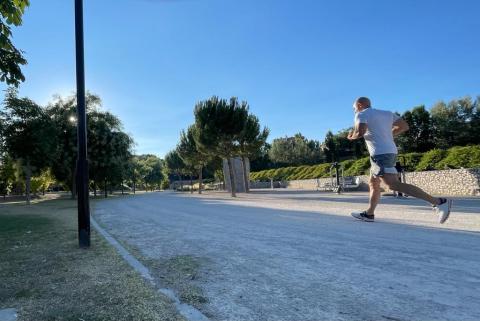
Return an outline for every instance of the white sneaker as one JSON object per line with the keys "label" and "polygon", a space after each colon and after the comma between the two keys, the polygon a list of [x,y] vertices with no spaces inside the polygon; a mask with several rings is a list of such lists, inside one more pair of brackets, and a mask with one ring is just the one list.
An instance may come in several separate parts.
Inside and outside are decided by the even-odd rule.
{"label": "white sneaker", "polygon": [[452,201],[453,200],[442,198],[440,199],[442,203],[439,205],[435,206],[435,209],[436,211],[439,216],[439,223],[442,224],[448,219],[451,211]]}

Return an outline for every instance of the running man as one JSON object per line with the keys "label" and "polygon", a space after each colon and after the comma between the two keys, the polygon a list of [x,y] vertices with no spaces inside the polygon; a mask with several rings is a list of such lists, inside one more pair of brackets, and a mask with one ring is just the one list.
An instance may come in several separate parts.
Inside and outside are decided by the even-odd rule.
{"label": "running man", "polygon": [[365,221],[370,222],[374,222],[374,213],[380,199],[381,194],[380,185],[381,181],[393,191],[400,192],[429,202],[433,207],[439,217],[439,221],[442,225],[449,217],[452,203],[449,199],[433,197],[414,185],[403,183],[399,181],[397,171],[395,167],[398,151],[393,138],[405,132],[409,129],[408,123],[400,117],[394,113],[387,111],[372,108],[370,100],[365,97],[360,97],[354,102],[353,106],[355,113],[354,129],[348,135],[348,140],[355,140],[364,137],[370,155],[371,169],[369,184],[370,189],[369,206],[366,211],[354,212],[351,215],[356,218]]}

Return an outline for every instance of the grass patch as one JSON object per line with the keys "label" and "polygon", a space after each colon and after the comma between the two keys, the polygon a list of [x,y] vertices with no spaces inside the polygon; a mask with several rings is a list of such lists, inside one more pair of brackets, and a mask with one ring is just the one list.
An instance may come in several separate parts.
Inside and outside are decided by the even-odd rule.
{"label": "grass patch", "polygon": [[202,277],[201,270],[201,266],[206,263],[207,258],[196,257],[189,255],[183,255],[162,259],[157,259],[148,257],[142,254],[141,251],[127,243],[121,242],[123,246],[148,268],[154,277],[159,286],[171,289],[175,291],[177,296],[183,302],[191,305],[202,311],[202,305],[208,303],[208,299],[204,294],[203,290],[198,284]]}
{"label": "grass patch", "polygon": [[200,259],[187,255],[182,256],[176,256],[164,261],[157,261],[152,264],[155,275],[161,275],[166,283],[178,291],[181,300],[197,307],[198,308],[200,304],[209,302],[203,294],[201,288],[193,284],[193,281],[197,279],[199,275],[198,273],[200,265]]}
{"label": "grass patch", "polygon": [[92,247],[88,250],[78,249],[75,200],[51,200],[27,206],[20,204],[0,204],[0,308],[16,308],[19,313],[19,320],[113,320],[183,320],[170,301],[145,282],[116,252],[96,231],[92,229]]}

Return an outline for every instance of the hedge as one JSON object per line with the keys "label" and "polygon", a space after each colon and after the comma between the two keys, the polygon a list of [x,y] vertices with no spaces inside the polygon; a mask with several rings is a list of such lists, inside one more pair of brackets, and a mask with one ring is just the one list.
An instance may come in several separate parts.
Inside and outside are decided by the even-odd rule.
{"label": "hedge", "polygon": [[415,169],[417,171],[425,171],[439,169],[438,167],[438,163],[444,159],[447,155],[447,151],[445,150],[438,149],[434,149],[430,151],[425,153],[418,164]]}
{"label": "hedge", "polygon": [[438,162],[437,168],[442,169],[450,168],[454,169],[463,168],[480,168],[480,145],[474,145],[476,146],[458,147],[454,147],[448,150],[448,154],[445,158]]}
{"label": "hedge", "polygon": [[[402,154],[399,156],[407,171],[417,171],[466,168],[480,168],[480,145],[463,147],[455,147],[445,150],[435,149],[425,153],[412,153]],[[311,179],[329,177],[331,165],[330,163],[325,163],[311,166],[306,165],[295,167],[287,167],[260,171],[251,173],[251,179],[264,181],[272,178],[275,180],[288,180]],[[345,176],[355,176],[368,174],[370,166],[370,160],[368,156],[357,160],[346,160],[341,162]]]}
{"label": "hedge", "polygon": [[399,159],[402,163],[406,172],[411,172],[415,171],[417,166],[420,162],[424,154],[420,153],[409,153],[405,154],[401,154],[399,155]]}
{"label": "hedge", "polygon": [[370,159],[369,157],[365,157],[355,161],[351,166],[351,167],[344,171],[344,176],[354,176],[363,175],[367,174],[370,168]]}

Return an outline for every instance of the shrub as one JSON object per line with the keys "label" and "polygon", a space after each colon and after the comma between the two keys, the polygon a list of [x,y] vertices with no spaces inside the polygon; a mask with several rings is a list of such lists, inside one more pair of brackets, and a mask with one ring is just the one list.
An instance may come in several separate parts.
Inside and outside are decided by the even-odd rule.
{"label": "shrub", "polygon": [[447,151],[440,149],[434,149],[430,151],[425,153],[424,153],[420,161],[414,170],[419,171],[426,171],[431,170],[438,169],[438,163],[444,159],[447,155]]}
{"label": "shrub", "polygon": [[344,171],[346,171],[354,164],[356,160],[352,160],[354,159],[350,160],[345,160],[341,162],[340,163],[343,168]]}
{"label": "shrub", "polygon": [[344,175],[347,176],[355,176],[364,175],[368,173],[370,166],[370,158],[368,157],[364,157],[353,162],[353,163],[348,169],[344,171]]}
{"label": "shrub", "polygon": [[310,171],[310,166],[305,166],[298,172],[297,176],[299,177],[304,175],[308,172]]}
{"label": "shrub", "polygon": [[300,175],[299,175],[297,179],[311,179],[313,175],[313,171],[315,170],[315,166],[308,166],[308,167],[304,169]]}
{"label": "shrub", "polygon": [[[453,147],[447,151],[435,149],[423,154],[421,153],[411,153],[400,155],[399,158],[401,159],[406,171],[417,171],[437,169],[456,168],[480,168],[480,144],[475,146],[459,147]],[[327,163],[310,166],[306,165],[295,167],[287,167],[267,170],[251,173],[251,180],[261,180],[265,181],[273,178],[276,180],[289,180],[312,179],[330,176],[330,168],[331,164]],[[369,157],[365,157],[357,160],[347,160],[340,162],[343,167],[345,176],[355,176],[368,174],[370,163]]]}
{"label": "shrub", "polygon": [[277,180],[286,180],[292,173],[295,169],[295,167],[285,167],[283,168],[278,168],[275,173],[274,178]]}
{"label": "shrub", "polygon": [[268,180],[270,180],[270,179],[275,177],[276,169],[269,169],[271,170],[267,170],[264,174],[264,178]]}
{"label": "shrub", "polygon": [[411,172],[415,171],[423,155],[422,153],[409,153],[405,154],[399,155],[399,159],[401,162],[403,166],[405,171],[407,171]]}
{"label": "shrub", "polygon": [[308,167],[309,166],[303,165],[301,166],[295,167],[294,166],[292,171],[288,177],[286,177],[286,180],[295,180],[304,169]]}
{"label": "shrub", "polygon": [[269,180],[267,173],[267,172],[271,170],[262,170],[262,171],[250,173],[250,179],[253,180],[258,180],[262,181]]}
{"label": "shrub", "polygon": [[271,175],[270,173],[270,177],[274,179],[275,180],[277,180],[281,178],[279,177],[280,175],[278,167],[277,169],[272,170]]}
{"label": "shrub", "polygon": [[305,165],[303,166],[297,167],[297,169],[293,175],[292,174],[293,179],[292,177],[293,180],[301,179],[308,171],[310,167],[310,166]]}
{"label": "shrub", "polygon": [[326,177],[330,176],[330,168],[331,164],[326,163],[328,164],[323,164],[317,165],[313,173],[313,178],[317,178]]}
{"label": "shrub", "polygon": [[162,179],[161,185],[162,186],[160,186],[162,190],[166,190],[169,189],[170,185],[170,183],[168,179],[164,179],[163,181]]}
{"label": "shrub", "polygon": [[460,168],[480,168],[480,145],[474,145],[476,146],[458,147],[454,147],[448,150],[447,156],[436,165],[436,168],[440,169],[444,169],[453,168],[455,169]]}

